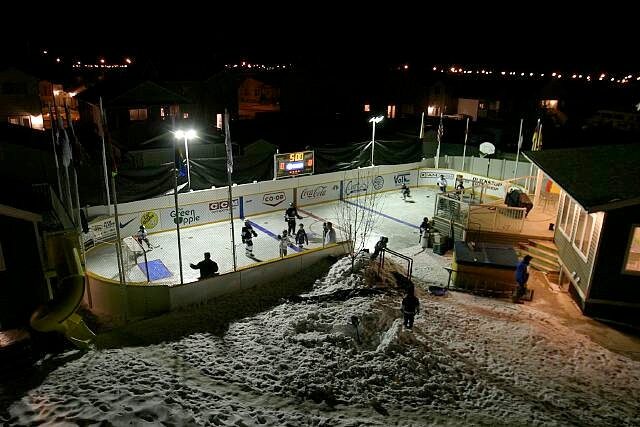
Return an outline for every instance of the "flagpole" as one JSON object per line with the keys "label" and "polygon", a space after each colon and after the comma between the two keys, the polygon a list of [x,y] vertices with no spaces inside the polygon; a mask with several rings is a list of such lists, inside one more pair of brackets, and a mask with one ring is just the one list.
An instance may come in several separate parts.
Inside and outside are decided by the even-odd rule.
{"label": "flagpole", "polygon": [[50,104],[49,109],[51,125],[51,132],[53,153],[54,157],[56,170],[58,189],[58,195],[61,200],[63,199],[62,186],[60,172],[58,157],[56,149],[56,140],[54,128],[55,127],[53,110]]}
{"label": "flagpole", "polygon": [[469,117],[467,117],[466,124],[465,134],[463,152],[462,167],[462,171],[466,170],[465,169],[465,162],[467,143],[468,136],[469,122]]}
{"label": "flagpole", "polygon": [[[106,203],[108,207],[108,214],[111,215],[111,206],[109,186],[109,181],[107,165],[106,152],[106,148],[104,130],[103,128],[104,124],[101,119],[101,127],[102,131],[100,133],[102,145],[102,157],[104,177],[104,181],[106,196]],[[102,97],[99,97],[99,106],[101,114],[103,110]]]}
{"label": "flagpole", "polygon": [[117,194],[115,182],[115,175],[117,174],[117,170],[113,150],[109,136],[107,134],[107,126],[106,115],[104,111],[101,99],[100,100],[101,126],[103,138],[109,145],[112,162],[111,184],[113,195],[114,218],[116,233],[116,252],[119,274],[119,278],[123,294],[123,310],[125,323],[128,317],[128,301],[126,291],[126,276],[124,270],[124,263],[121,244],[122,244],[119,219],[117,207]]}
{"label": "flagpole", "polygon": [[[70,165],[72,174],[72,178],[74,182],[74,195],[75,203],[77,208],[76,225],[79,230],[81,226],[80,213],[80,204],[78,184],[76,167],[72,156]],[[64,104],[65,115],[67,119],[68,125],[71,131],[72,136],[74,140],[74,145],[78,146],[78,139],[73,126],[72,120],[69,109],[65,99]],[[70,147],[71,152],[73,152],[72,148]]]}
{"label": "flagpole", "polygon": [[517,153],[515,165],[513,178],[515,180],[517,173],[519,157],[520,149],[521,149],[522,141],[523,118],[521,118],[520,125],[519,134],[518,138]]}
{"label": "flagpole", "polygon": [[232,248],[233,264],[234,271],[238,270],[237,269],[236,250],[235,241],[234,223],[233,208],[232,183],[233,161],[232,150],[229,126],[229,115],[227,109],[225,109],[225,145],[227,157],[228,194],[228,200],[230,223]]}
{"label": "flagpole", "polygon": [[59,115],[55,99],[55,92],[52,84],[52,91],[54,114],[55,112],[57,127],[57,138],[60,139],[60,132],[63,132],[65,140],[63,147],[63,170],[65,182],[65,196],[68,213],[68,215],[72,223],[74,222],[74,217],[72,203],[72,199],[70,187],[70,183],[68,169],[69,162],[68,155],[65,151],[71,147],[68,147],[68,137],[64,128],[62,119]]}
{"label": "flagpole", "polygon": [[437,134],[437,138],[438,142],[435,160],[435,168],[438,169],[439,167],[439,161],[441,145],[441,135],[443,131],[443,114],[441,111],[440,117],[440,121]]}
{"label": "flagpole", "polygon": [[419,133],[419,139],[421,139],[422,141],[424,134],[424,110],[421,115],[421,123]]}
{"label": "flagpole", "polygon": [[[77,174],[75,163],[72,157],[71,165],[72,175],[75,193],[75,201],[77,208],[77,223],[78,237],[82,231],[81,219],[80,212],[81,207],[80,206],[79,192]],[[68,125],[71,130],[71,133],[74,140],[74,144],[77,148],[79,146],[79,142],[73,125],[71,115],[65,99],[64,105],[65,113],[67,119]],[[85,255],[84,244],[80,239],[81,254],[83,263],[86,263],[85,259]],[[76,155],[80,155],[79,149]],[[73,152],[72,148],[70,152]]]}

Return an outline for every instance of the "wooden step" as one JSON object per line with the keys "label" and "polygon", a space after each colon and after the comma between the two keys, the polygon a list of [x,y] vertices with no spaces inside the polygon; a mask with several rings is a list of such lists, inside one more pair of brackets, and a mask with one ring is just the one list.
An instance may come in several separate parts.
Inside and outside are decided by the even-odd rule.
{"label": "wooden step", "polygon": [[557,253],[558,249],[554,242],[551,240],[529,239],[528,240],[528,241],[531,246],[544,248],[545,250]]}
{"label": "wooden step", "polygon": [[558,266],[559,268],[558,258],[558,254],[553,254],[545,250],[541,249],[537,247],[530,246],[524,245],[526,246],[519,246],[518,250],[522,253],[530,255],[535,259],[542,261],[551,265]]}
{"label": "wooden step", "polygon": [[534,259],[530,262],[530,266],[535,269],[546,273],[558,272],[559,267],[554,267],[546,265],[545,264],[540,262]]}

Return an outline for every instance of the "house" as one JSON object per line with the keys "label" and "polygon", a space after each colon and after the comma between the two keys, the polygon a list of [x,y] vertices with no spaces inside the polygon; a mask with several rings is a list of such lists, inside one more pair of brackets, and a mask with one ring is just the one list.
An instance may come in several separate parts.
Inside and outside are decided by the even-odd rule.
{"label": "house", "polygon": [[79,90],[65,91],[63,85],[41,79],[15,68],[9,68],[0,72],[0,122],[5,122],[38,130],[51,129],[50,113],[54,103],[67,127],[64,108],[66,105],[72,120],[77,121],[79,117],[75,96]]}
{"label": "house", "polygon": [[175,126],[174,122],[191,123],[197,120],[197,106],[189,99],[157,83],[148,80],[133,84],[126,82],[116,82],[99,85],[86,91],[80,95],[81,107],[83,120],[91,121],[99,129],[101,120],[98,110],[99,99],[102,98],[108,125],[114,143],[121,147],[128,148],[138,148],[146,143],[164,139],[167,144],[172,143],[172,137],[168,134]]}
{"label": "house", "polygon": [[559,202],[555,226],[554,241],[557,247],[560,267],[559,285],[568,291],[586,315],[611,321],[638,325],[640,318],[640,176],[637,172],[640,161],[640,144],[627,144],[526,152],[525,156],[540,169],[539,174],[545,175],[560,188]]}

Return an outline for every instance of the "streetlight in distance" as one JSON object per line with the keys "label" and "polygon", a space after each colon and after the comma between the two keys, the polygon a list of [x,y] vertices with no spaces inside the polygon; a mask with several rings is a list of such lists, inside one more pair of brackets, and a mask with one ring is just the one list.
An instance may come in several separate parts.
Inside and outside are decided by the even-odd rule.
{"label": "streetlight in distance", "polygon": [[191,190],[190,175],[190,164],[189,159],[188,140],[193,139],[197,137],[196,131],[192,129],[187,131],[181,130],[177,130],[174,134],[176,139],[181,140],[179,139],[184,139],[187,168],[188,188],[189,192]]}
{"label": "streetlight in distance", "polygon": [[378,117],[373,117],[368,121],[372,123],[372,132],[371,153],[371,166],[374,166],[374,158],[375,138],[375,134],[376,124],[380,122],[384,119],[384,116],[376,116]]}

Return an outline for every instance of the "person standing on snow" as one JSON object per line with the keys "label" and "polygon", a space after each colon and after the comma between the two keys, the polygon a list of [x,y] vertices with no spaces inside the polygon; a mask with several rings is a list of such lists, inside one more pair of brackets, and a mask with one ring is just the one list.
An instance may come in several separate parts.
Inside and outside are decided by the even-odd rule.
{"label": "person standing on snow", "polygon": [[286,209],[285,214],[285,220],[288,226],[288,234],[291,236],[295,235],[296,231],[296,219],[303,219],[298,213],[294,203],[290,203],[290,207]]}
{"label": "person standing on snow", "polygon": [[420,303],[418,299],[414,294],[414,288],[409,288],[406,295],[402,301],[401,309],[404,317],[403,326],[408,329],[412,329],[414,321],[415,315],[419,313],[420,307]]}
{"label": "person standing on snow", "polygon": [[533,256],[525,255],[521,261],[517,265],[515,274],[515,278],[517,283],[517,287],[515,299],[517,302],[525,294],[526,290],[526,285],[529,277],[528,268]]}
{"label": "person standing on snow", "polygon": [[245,244],[246,256],[253,257],[253,245],[252,238],[257,236],[257,234],[254,229],[253,229],[249,220],[245,220],[244,226],[243,227],[241,233],[242,242]]}

